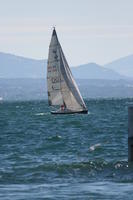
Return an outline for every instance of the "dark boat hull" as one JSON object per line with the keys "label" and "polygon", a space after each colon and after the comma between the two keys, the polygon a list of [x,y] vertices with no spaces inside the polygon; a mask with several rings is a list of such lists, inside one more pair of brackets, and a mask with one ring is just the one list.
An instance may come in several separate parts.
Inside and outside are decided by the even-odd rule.
{"label": "dark boat hull", "polygon": [[63,111],[59,110],[61,111],[51,111],[51,114],[87,114],[88,112],[88,110],[78,111],[73,111],[69,110]]}

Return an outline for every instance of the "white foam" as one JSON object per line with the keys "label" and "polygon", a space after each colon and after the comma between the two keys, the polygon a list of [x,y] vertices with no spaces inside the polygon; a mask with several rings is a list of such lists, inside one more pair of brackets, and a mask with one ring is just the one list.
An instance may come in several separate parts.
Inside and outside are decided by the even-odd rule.
{"label": "white foam", "polygon": [[101,145],[102,144],[98,143],[94,145],[92,145],[89,149],[90,151],[94,151],[95,149],[100,147]]}
{"label": "white foam", "polygon": [[34,115],[38,116],[42,116],[46,114],[47,113],[37,113]]}

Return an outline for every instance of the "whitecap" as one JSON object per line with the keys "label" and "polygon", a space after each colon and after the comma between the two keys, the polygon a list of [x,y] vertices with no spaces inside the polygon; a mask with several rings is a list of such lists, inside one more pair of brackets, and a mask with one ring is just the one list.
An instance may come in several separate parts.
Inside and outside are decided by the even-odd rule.
{"label": "whitecap", "polygon": [[42,116],[46,114],[44,113],[37,113],[34,115],[38,116]]}
{"label": "whitecap", "polygon": [[98,142],[97,144],[90,146],[89,150],[92,151],[93,151],[101,146],[100,142],[99,144]]}

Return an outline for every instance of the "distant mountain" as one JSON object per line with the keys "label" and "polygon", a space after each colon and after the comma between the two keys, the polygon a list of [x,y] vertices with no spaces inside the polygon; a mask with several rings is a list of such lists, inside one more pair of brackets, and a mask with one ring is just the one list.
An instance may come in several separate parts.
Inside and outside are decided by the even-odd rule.
{"label": "distant mountain", "polygon": [[[23,57],[10,54],[0,53],[0,78],[42,78],[46,77],[46,66],[47,60],[37,60]],[[106,79],[113,80],[122,79],[125,77],[123,76],[122,76],[118,73],[112,70],[101,66],[94,63],[88,63],[88,64],[77,66],[79,67],[72,67],[72,72],[75,78],[86,79]]]}
{"label": "distant mountain", "polygon": [[10,54],[0,53],[0,78],[44,78],[42,77],[46,76],[46,60],[39,60],[31,59],[19,56],[17,56]]}
{"label": "distant mountain", "polygon": [[88,63],[88,64],[77,66],[79,67],[72,67],[72,72],[75,78],[82,79],[101,79],[116,80],[125,78],[126,77],[122,76],[116,72],[110,69],[108,69],[99,65],[95,63]]}
{"label": "distant mountain", "polygon": [[129,55],[131,56],[127,56],[116,60],[108,64],[104,65],[104,67],[108,68],[106,69],[111,69],[117,72],[122,75],[128,76],[129,77],[133,77],[133,55]]}

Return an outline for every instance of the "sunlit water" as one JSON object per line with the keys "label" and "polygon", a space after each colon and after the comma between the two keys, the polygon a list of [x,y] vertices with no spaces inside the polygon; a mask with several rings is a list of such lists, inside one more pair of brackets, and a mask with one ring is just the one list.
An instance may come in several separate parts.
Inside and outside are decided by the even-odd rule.
{"label": "sunlit water", "polygon": [[128,152],[128,147],[127,142],[128,136],[127,117],[128,105],[132,103],[133,99],[123,99],[119,100],[86,100],[89,111],[88,115],[59,115],[55,116],[50,114],[47,101],[13,102],[6,102],[0,103],[0,200],[12,200],[57,199],[106,199],[133,199],[133,165],[127,162]]}

